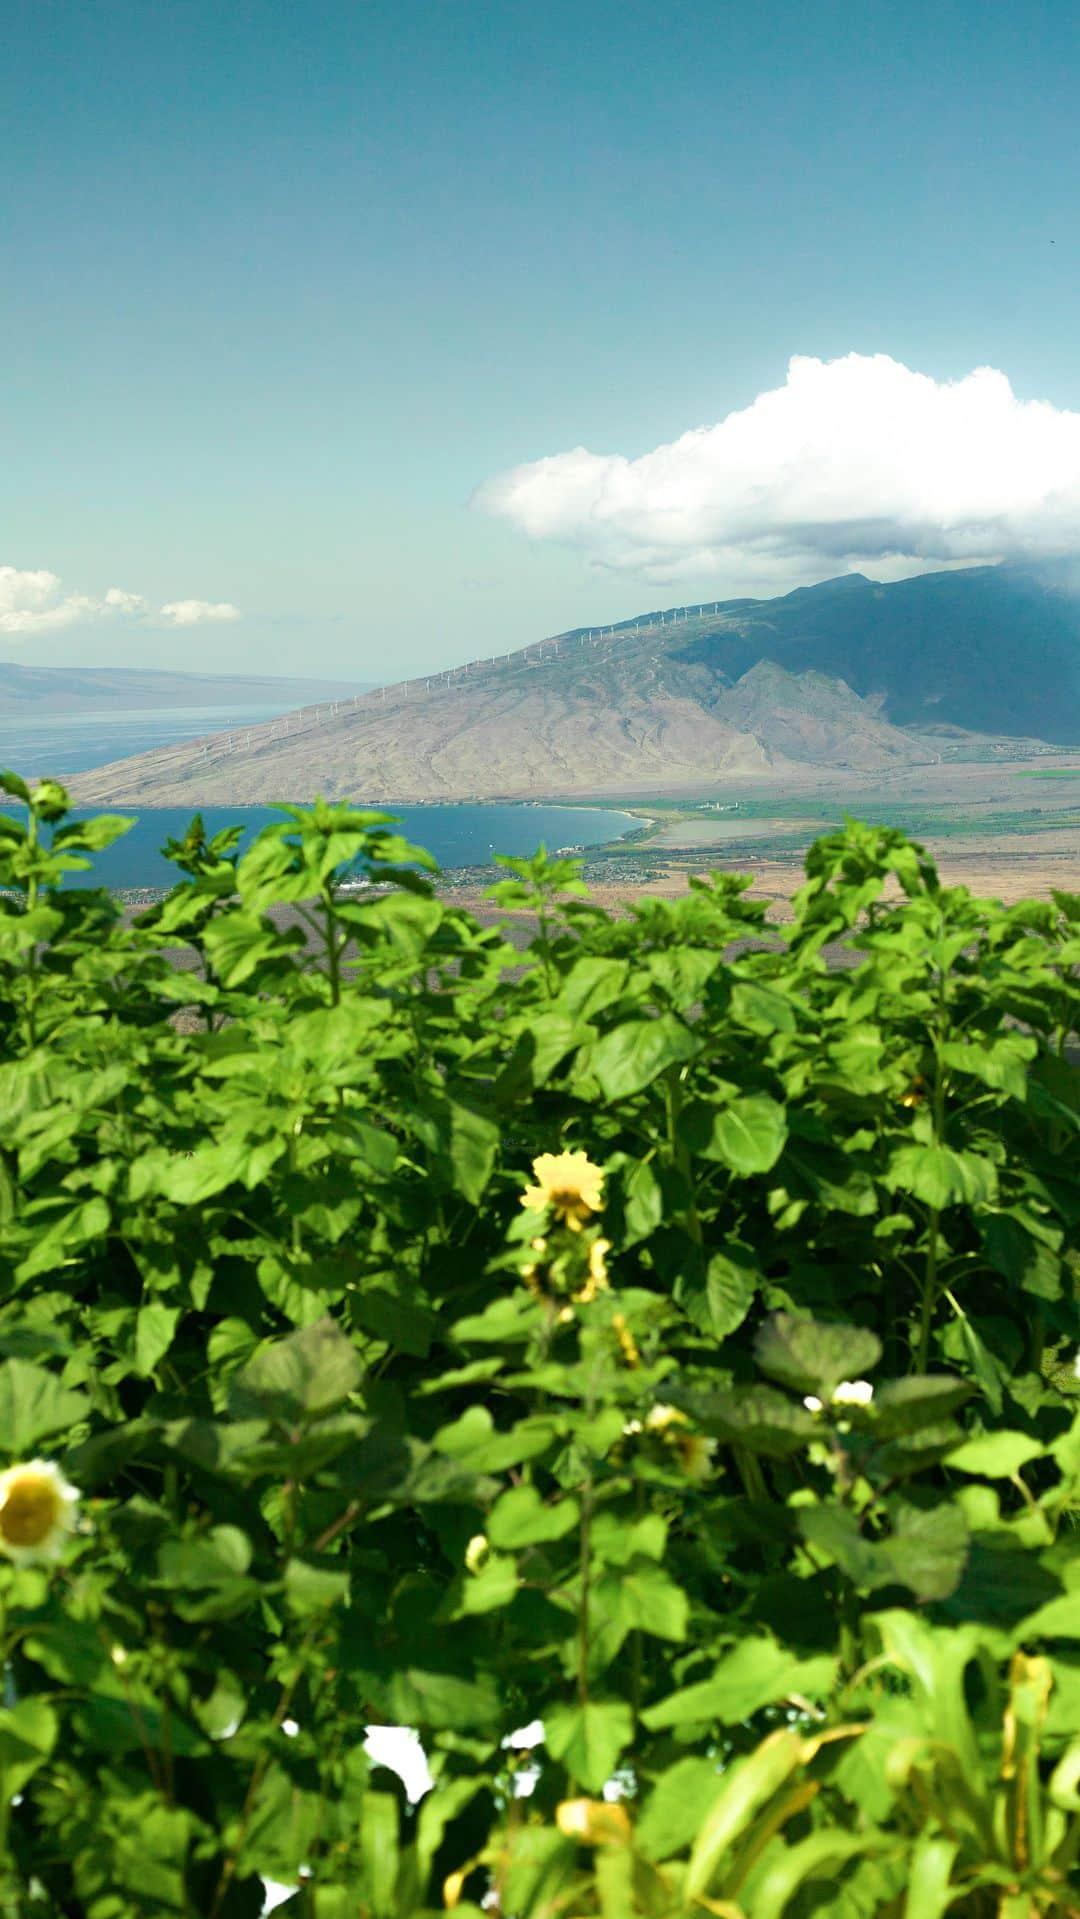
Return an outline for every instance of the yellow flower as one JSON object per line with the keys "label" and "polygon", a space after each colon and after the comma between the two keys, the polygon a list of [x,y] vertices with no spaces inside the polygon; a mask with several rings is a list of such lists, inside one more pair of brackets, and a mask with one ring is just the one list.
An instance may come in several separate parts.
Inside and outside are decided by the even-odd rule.
{"label": "yellow flower", "polygon": [[591,1162],[584,1151],[543,1154],[534,1159],[532,1169],[536,1184],[526,1189],[521,1201],[523,1207],[539,1211],[549,1207],[570,1226],[577,1227],[591,1214],[602,1210],[604,1173]]}
{"label": "yellow flower", "polygon": [[24,1565],[53,1561],[59,1557],[75,1529],[79,1494],[55,1465],[40,1459],[11,1467],[0,1476],[0,1553],[16,1563]]}
{"label": "yellow flower", "polygon": [[556,1810],[556,1824],[562,1834],[588,1845],[619,1844],[628,1841],[631,1831],[630,1820],[624,1808],[617,1803],[609,1803],[581,1798],[560,1803]]}
{"label": "yellow flower", "polygon": [[605,1257],[612,1243],[602,1238],[597,1238],[590,1243],[588,1251],[588,1275],[582,1287],[574,1296],[579,1303],[589,1303],[595,1300],[600,1292],[608,1287],[608,1274]]}
{"label": "yellow flower", "polygon": [[687,1423],[686,1416],[676,1408],[659,1402],[651,1408],[646,1418],[646,1426],[648,1430],[657,1433],[664,1433],[673,1425],[683,1425]]}

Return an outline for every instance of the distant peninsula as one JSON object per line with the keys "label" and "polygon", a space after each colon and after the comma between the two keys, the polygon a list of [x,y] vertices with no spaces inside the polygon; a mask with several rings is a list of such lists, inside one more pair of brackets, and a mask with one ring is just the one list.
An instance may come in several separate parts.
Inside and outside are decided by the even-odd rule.
{"label": "distant peninsula", "polygon": [[136,668],[104,667],[40,667],[0,661],[0,708],[11,718],[36,718],[40,716],[175,707],[222,707],[230,705],[279,705],[283,708],[346,698],[369,689],[371,681],[241,675],[214,675]]}

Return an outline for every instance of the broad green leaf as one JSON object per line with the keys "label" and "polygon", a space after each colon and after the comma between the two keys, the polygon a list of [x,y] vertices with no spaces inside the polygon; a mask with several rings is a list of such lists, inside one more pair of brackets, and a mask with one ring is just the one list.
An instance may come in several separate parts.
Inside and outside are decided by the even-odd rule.
{"label": "broad green leaf", "polygon": [[949,1469],[994,1478],[1010,1478],[1015,1476],[1024,1465],[1045,1455],[1041,1442],[1019,1432],[993,1432],[974,1437],[948,1455]]}
{"label": "broad green leaf", "polygon": [[490,1414],[485,1407],[473,1406],[456,1421],[436,1432],[433,1443],[438,1452],[461,1463],[473,1473],[499,1473],[545,1452],[551,1447],[555,1434],[554,1422],[545,1418],[527,1418],[505,1433],[496,1431]]}
{"label": "broad green leaf", "polygon": [[136,1319],[135,1361],[138,1371],[149,1377],[171,1346],[181,1314],[181,1308],[168,1306],[159,1301],[151,1301],[139,1308]]}
{"label": "broad green leaf", "polygon": [[622,1701],[590,1702],[583,1704],[559,1706],[545,1715],[545,1742],[552,1757],[563,1762],[571,1779],[590,1792],[600,1792],[614,1771],[622,1753],[630,1743],[633,1733],[633,1718],[629,1706]]}
{"label": "broad green leaf", "polygon": [[604,1099],[615,1101],[637,1094],[670,1066],[688,1061],[700,1050],[700,1042],[685,1023],[673,1013],[664,1013],[653,1019],[625,1021],[604,1035],[592,1048],[590,1063]]}
{"label": "broad green leaf", "polygon": [[478,1616],[502,1609],[512,1602],[519,1588],[519,1577],[516,1559],[493,1552],[477,1573],[467,1575],[462,1582],[459,1601],[452,1617]]}
{"label": "broad green leaf", "polygon": [[524,1485],[511,1489],[502,1495],[490,1514],[487,1531],[492,1545],[498,1549],[510,1550],[537,1543],[559,1539],[576,1528],[579,1518],[578,1503],[571,1497],[553,1503],[544,1503],[534,1485]]}
{"label": "broad green leaf", "polygon": [[348,1598],[351,1576],[346,1568],[326,1565],[316,1565],[307,1560],[294,1557],[289,1560],[285,1570],[285,1593],[290,1612],[301,1617],[319,1613]]}
{"label": "broad green leaf", "polygon": [[721,1661],[711,1678],[681,1689],[643,1712],[643,1721],[652,1731],[698,1724],[737,1725],[761,1709],[792,1694],[824,1696],[835,1680],[837,1663],[833,1656],[816,1656],[803,1660],[771,1639],[748,1636]]}
{"label": "broad green leaf", "polygon": [[0,1453],[15,1461],[25,1458],[44,1438],[58,1432],[66,1432],[89,1413],[90,1402],[82,1393],[64,1388],[54,1376],[43,1368],[17,1357],[0,1364]]}
{"label": "broad green leaf", "polygon": [[699,1330],[723,1339],[738,1329],[745,1319],[753,1303],[762,1278],[749,1248],[730,1240],[726,1250],[713,1254],[709,1260],[703,1285],[687,1274],[677,1278],[674,1290],[676,1300]]}
{"label": "broad green leaf", "polygon": [[395,1722],[422,1730],[426,1727],[449,1729],[456,1732],[463,1728],[494,1726],[500,1720],[502,1705],[493,1675],[483,1670],[471,1679],[452,1673],[411,1668],[393,1675],[388,1688],[390,1713]]}
{"label": "broad green leaf", "polygon": [[687,1402],[692,1408],[696,1421],[705,1433],[769,1456],[780,1458],[802,1449],[818,1435],[818,1427],[811,1413],[782,1394],[763,1385],[701,1395],[693,1394]]}
{"label": "broad green leaf", "polygon": [[762,1326],[755,1341],[755,1356],[762,1371],[800,1394],[814,1394],[826,1400],[842,1380],[854,1381],[875,1369],[881,1356],[881,1344],[874,1332],[845,1323],[826,1323],[780,1311]]}
{"label": "broad green leaf", "polygon": [[635,1830],[635,1842],[647,1858],[663,1861],[691,1844],[700,1829],[704,1815],[715,1794],[720,1768],[716,1760],[702,1757],[690,1757],[676,1761],[661,1774],[648,1798]]}
{"label": "broad green leaf", "polygon": [[653,1559],[637,1558],[631,1564],[603,1573],[595,1585],[599,1635],[602,1639],[606,1629],[614,1627],[606,1653],[611,1658],[624,1637],[632,1631],[640,1631],[675,1642],[685,1639],[689,1613],[689,1603],[685,1593]]}
{"label": "broad green leaf", "polygon": [[28,1696],[0,1709],[0,1792],[6,1805],[22,1791],[35,1772],[49,1759],[61,1730],[56,1713],[45,1701]]}
{"label": "broad green leaf", "polygon": [[324,1318],[262,1349],[232,1378],[229,1401],[240,1416],[260,1408],[287,1425],[323,1413],[340,1404],[360,1384],[361,1366],[352,1343],[330,1318]]}
{"label": "broad green leaf", "polygon": [[947,1418],[970,1398],[972,1389],[967,1381],[947,1375],[912,1375],[887,1383],[874,1393],[873,1412],[875,1434],[883,1439],[918,1432]]}
{"label": "broad green leaf", "polygon": [[771,1170],[780,1156],[787,1138],[787,1124],[783,1108],[767,1095],[752,1095],[736,1099],[716,1113],[707,1157],[719,1159],[737,1176],[747,1177]]}
{"label": "broad green leaf", "polygon": [[1080,1588],[1051,1600],[1021,1622],[1015,1633],[1016,1644],[1025,1645],[1036,1639],[1080,1639]]}
{"label": "broad green leaf", "polygon": [[961,1152],[943,1145],[906,1145],[895,1151],[889,1163],[887,1181],[892,1190],[905,1192],[933,1209],[942,1210],[954,1204],[974,1205],[991,1203],[997,1194],[997,1174],[993,1163],[971,1152]]}
{"label": "broad green leaf", "polygon": [[888,1574],[896,1582],[907,1587],[920,1602],[945,1599],[955,1591],[963,1572],[969,1548],[969,1535],[966,1520],[959,1506],[943,1503],[924,1508],[898,1501],[893,1508],[894,1533],[877,1549],[881,1556],[883,1576],[875,1581],[878,1586],[889,1583]]}

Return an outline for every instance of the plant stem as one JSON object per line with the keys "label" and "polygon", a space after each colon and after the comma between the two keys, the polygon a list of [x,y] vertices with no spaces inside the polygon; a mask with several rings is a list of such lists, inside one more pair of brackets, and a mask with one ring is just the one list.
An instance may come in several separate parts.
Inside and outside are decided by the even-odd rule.
{"label": "plant stem", "polygon": [[916,1372],[925,1373],[929,1360],[929,1347],[933,1316],[938,1296],[938,1231],[940,1216],[939,1208],[932,1208],[929,1213],[928,1226],[929,1235],[925,1273],[923,1281],[919,1333],[916,1357]]}
{"label": "plant stem", "polygon": [[579,1560],[581,1588],[578,1622],[577,1649],[577,1682],[579,1702],[583,1707],[589,1702],[588,1666],[590,1627],[591,1526],[593,1503],[593,1481],[591,1468],[582,1490]]}

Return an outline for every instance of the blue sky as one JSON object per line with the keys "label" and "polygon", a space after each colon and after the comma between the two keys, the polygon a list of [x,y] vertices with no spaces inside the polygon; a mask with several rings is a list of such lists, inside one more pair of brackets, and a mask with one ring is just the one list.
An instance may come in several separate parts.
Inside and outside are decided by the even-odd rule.
{"label": "blue sky", "polygon": [[[943,383],[986,363],[1006,373],[1018,398],[1080,411],[1080,225],[1077,214],[1080,11],[1067,0],[959,4],[652,4],[652,0],[237,4],[194,0],[8,0],[0,97],[4,189],[0,209],[0,565],[61,581],[33,589],[33,606],[64,615],[0,629],[0,658],[398,675],[669,601],[740,590],[739,560],[713,526],[709,560],[686,557],[670,590],[634,536],[603,552],[564,513],[552,538],[470,504],[474,489],[507,469],[580,446],[634,460],[783,386],[790,356],[886,355]],[[135,611],[103,606],[110,586],[147,602]]]}

